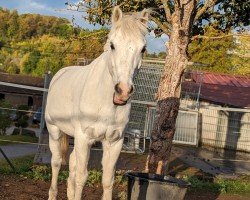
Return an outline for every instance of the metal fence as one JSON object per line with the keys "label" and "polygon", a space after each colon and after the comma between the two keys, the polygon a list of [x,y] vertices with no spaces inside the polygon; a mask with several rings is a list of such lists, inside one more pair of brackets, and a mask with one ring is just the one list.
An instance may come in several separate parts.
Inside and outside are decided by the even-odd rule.
{"label": "metal fence", "polygon": [[[137,129],[144,133],[144,139],[149,139],[153,126],[155,120],[156,112],[156,108],[155,95],[157,91],[161,75],[164,65],[163,61],[148,60],[144,60],[142,67],[139,73],[134,81],[135,88],[135,92],[132,98],[132,105],[129,123],[128,125],[129,129]],[[184,111],[180,110],[177,118],[176,131],[174,138],[174,143],[194,145],[198,145],[198,113],[192,110],[188,111]],[[182,98],[181,101],[181,106],[184,106],[186,109],[189,102],[196,102],[198,97],[198,91],[186,91],[181,93]],[[185,77],[189,77],[189,73],[185,73]]]}
{"label": "metal fence", "polygon": [[200,108],[201,118],[201,141],[203,145],[208,145],[217,148],[222,148],[250,152],[250,110],[244,109],[223,108],[215,107],[210,106],[209,108]]}

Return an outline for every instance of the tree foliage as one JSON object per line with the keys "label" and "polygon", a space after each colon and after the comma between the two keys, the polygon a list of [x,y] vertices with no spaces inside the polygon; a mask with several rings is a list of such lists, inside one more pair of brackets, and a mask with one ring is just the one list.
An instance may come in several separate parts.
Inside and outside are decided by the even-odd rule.
{"label": "tree foliage", "polygon": [[246,36],[248,34],[246,33],[235,36],[229,35],[217,29],[212,25],[205,27],[204,37],[194,40],[189,46],[189,55],[191,60],[198,65],[190,68],[201,70],[231,74],[249,75],[249,68],[250,58],[249,54],[250,50],[250,38]]}
{"label": "tree foliage", "polygon": [[10,73],[18,74],[18,73],[31,75],[34,76],[41,76],[48,71],[55,73],[63,67],[76,64],[78,58],[92,59],[100,55],[103,50],[104,43],[106,39],[107,31],[106,29],[94,30],[93,31],[82,29],[78,27],[73,27],[68,20],[61,18],[46,16],[35,14],[28,14],[18,15],[17,11],[11,11],[4,9],[0,9],[0,69]]}
{"label": "tree foliage", "polygon": [[235,49],[236,48],[233,36],[221,38],[222,39],[209,39],[210,37],[223,36],[227,35],[228,34],[222,32],[222,31],[216,29],[212,26],[208,26],[205,30],[205,34],[203,35],[207,37],[208,38],[201,38],[193,41],[189,46],[189,55],[192,61],[200,64],[197,66],[193,67],[194,69],[226,73],[235,73],[235,70],[232,64],[232,62],[235,56],[233,54],[233,49]]}
{"label": "tree foliage", "polygon": [[[152,10],[151,16],[151,20],[155,22],[158,27],[154,30],[157,35],[164,33],[168,35],[171,33],[172,27],[171,20],[171,16],[175,10],[176,4],[180,4],[180,1],[174,0],[149,0],[145,1],[135,0],[113,0],[109,1],[99,0],[87,0],[81,1],[77,5],[69,1],[65,2],[69,9],[88,13],[83,17],[93,24],[97,23],[102,25],[110,23],[111,16],[113,6],[119,5],[124,12],[140,11],[144,9],[148,8]],[[195,22],[191,32],[193,35],[200,34],[204,34],[204,24],[209,24],[217,22],[217,29],[228,32],[232,28],[240,28],[238,27],[244,28],[250,24],[250,6],[247,0],[200,0],[196,2],[196,10],[197,14],[195,18]]]}

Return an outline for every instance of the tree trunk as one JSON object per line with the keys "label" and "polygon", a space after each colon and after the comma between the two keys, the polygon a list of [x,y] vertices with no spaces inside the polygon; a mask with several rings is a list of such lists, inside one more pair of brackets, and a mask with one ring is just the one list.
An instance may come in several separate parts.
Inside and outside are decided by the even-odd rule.
{"label": "tree trunk", "polygon": [[175,125],[178,112],[180,104],[180,91],[181,77],[188,61],[187,56],[187,49],[189,41],[189,30],[184,30],[180,27],[177,15],[173,15],[173,27],[169,42],[168,50],[167,54],[165,67],[160,82],[157,95],[157,118],[155,122],[151,136],[151,141],[149,153],[145,170],[150,173],[165,174],[167,170],[168,162],[171,151],[172,145],[172,141],[175,131]]}

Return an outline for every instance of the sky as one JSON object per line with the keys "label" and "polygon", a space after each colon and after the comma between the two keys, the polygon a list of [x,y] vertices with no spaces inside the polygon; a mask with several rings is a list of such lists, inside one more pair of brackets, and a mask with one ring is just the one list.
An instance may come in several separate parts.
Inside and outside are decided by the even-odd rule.
{"label": "sky", "polygon": [[[6,8],[12,10],[12,9],[16,9],[19,13],[19,14],[28,13],[36,13],[46,15],[62,17],[69,19],[71,21],[73,16],[74,16],[76,24],[84,28],[93,29],[97,29],[101,27],[100,25],[96,25],[96,26],[90,24],[82,18],[83,13],[76,12],[67,10],[65,4],[66,0],[0,0],[0,7]],[[155,38],[153,34],[152,33],[148,35],[147,34],[146,40],[147,38],[147,51],[151,53],[155,52],[158,53],[162,51],[165,51],[165,41],[167,40],[167,36],[163,36],[159,38]],[[74,0],[70,2],[78,2]]]}

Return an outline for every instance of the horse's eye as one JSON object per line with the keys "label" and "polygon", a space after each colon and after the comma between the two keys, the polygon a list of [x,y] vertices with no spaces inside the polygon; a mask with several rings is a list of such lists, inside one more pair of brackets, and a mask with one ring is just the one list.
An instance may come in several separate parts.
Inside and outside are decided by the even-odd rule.
{"label": "horse's eye", "polygon": [[141,51],[142,55],[146,50],[146,47],[145,45]]}
{"label": "horse's eye", "polygon": [[111,42],[110,46],[112,50],[115,50],[114,44],[112,43]]}

